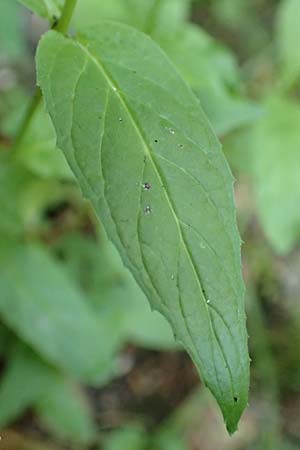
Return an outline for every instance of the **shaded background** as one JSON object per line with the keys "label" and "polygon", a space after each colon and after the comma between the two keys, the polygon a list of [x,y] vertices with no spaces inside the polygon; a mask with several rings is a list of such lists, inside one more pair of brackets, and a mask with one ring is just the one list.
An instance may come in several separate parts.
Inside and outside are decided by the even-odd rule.
{"label": "shaded background", "polygon": [[[215,401],[201,383],[189,357],[175,345],[168,325],[158,313],[151,313],[147,301],[108,242],[88,203],[84,201],[59,150],[55,149],[55,136],[49,119],[41,107],[16,153],[11,157],[11,146],[35,86],[34,55],[39,36],[48,28],[47,21],[30,14],[14,0],[0,0],[0,376],[0,450],[57,450],[61,449],[104,450],[291,450],[300,448],[300,238],[300,51],[300,0],[79,0],[73,23],[74,30],[103,18],[111,18],[125,22],[151,35],[166,52],[199,98],[220,140],[237,181],[235,185],[239,225],[243,240],[243,267],[247,290],[249,345],[252,360],[250,402],[236,435],[228,437]],[[56,0],[58,15],[63,1]]]}

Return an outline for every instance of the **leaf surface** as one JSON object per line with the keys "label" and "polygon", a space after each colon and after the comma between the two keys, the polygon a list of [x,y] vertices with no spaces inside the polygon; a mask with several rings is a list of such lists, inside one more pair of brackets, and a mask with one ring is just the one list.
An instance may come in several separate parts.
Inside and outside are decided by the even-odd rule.
{"label": "leaf surface", "polygon": [[248,388],[248,357],[240,257],[240,238],[237,230],[233,197],[233,179],[218,142],[205,117],[197,100],[160,48],[147,36],[129,27],[111,22],[104,23],[81,34],[77,40],[67,38],[56,32],[48,32],[40,42],[37,58],[38,80],[57,134],[58,147],[62,149],[85,195],[92,203],[110,238],[118,249],[124,261],[147,296],[153,308],[161,312],[169,321],[178,340],[184,344],[200,371],[203,379],[218,401],[230,432],[235,430],[239,418],[247,402]]}
{"label": "leaf surface", "polygon": [[117,20],[132,26],[142,31],[152,35],[171,34],[178,28],[182,26],[183,22],[188,19],[190,12],[190,0],[127,0],[125,3],[124,0],[110,0],[106,1],[92,0],[79,0],[76,7],[73,22],[77,29],[88,26],[93,25],[101,20]]}
{"label": "leaf surface", "polygon": [[142,428],[138,426],[132,425],[128,425],[124,427],[110,433],[103,446],[103,450],[118,450],[122,447],[122,450],[146,450],[149,438],[146,431]]}
{"label": "leaf surface", "polygon": [[[17,58],[21,58],[25,54],[26,56],[26,48],[23,35],[22,23],[22,19],[19,13],[19,6],[16,2],[9,0],[1,0],[0,30],[0,52],[3,58],[3,53],[7,58],[7,56],[12,59]],[[1,97],[3,94],[1,92]],[[2,97],[1,102],[2,104]]]}
{"label": "leaf surface", "polygon": [[300,78],[300,56],[298,48],[295,44],[299,41],[300,37],[299,21],[300,9],[300,2],[297,0],[283,0],[278,8],[277,23],[277,41],[280,59],[282,66],[282,75],[285,82],[291,84]]}
{"label": "leaf surface", "polygon": [[58,254],[63,255],[63,259],[69,271],[75,282],[79,283],[97,316],[105,321],[114,332],[109,341],[115,341],[115,354],[126,344],[131,343],[156,350],[168,350],[177,348],[169,324],[163,316],[156,311],[151,312],[146,298],[129,271],[125,268],[115,247],[102,236],[100,242],[78,233],[68,233],[57,246]]}
{"label": "leaf surface", "polygon": [[19,2],[32,11],[38,15],[53,22],[53,18],[58,18],[61,12],[64,0],[19,0]]}
{"label": "leaf surface", "polygon": [[47,361],[81,379],[89,381],[99,381],[110,366],[110,348],[109,343],[103,344],[107,334],[95,317],[85,298],[68,277],[63,267],[50,257],[42,247],[28,245],[24,246],[0,240],[0,317],[10,328]]}
{"label": "leaf surface", "polygon": [[14,420],[28,408],[32,406],[37,400],[51,385],[56,378],[60,376],[53,368],[47,365],[40,359],[29,349],[22,344],[12,346],[12,352],[8,360],[7,366],[1,378],[0,391],[0,400],[1,404],[0,413],[0,424],[1,428]]}
{"label": "leaf surface", "polygon": [[0,384],[0,400],[1,404],[0,415],[0,423],[1,427],[10,423],[23,413],[26,409],[34,407],[42,418],[49,428],[65,438],[82,443],[90,440],[94,435],[94,426],[86,400],[79,388],[74,386],[66,376],[47,364],[30,349],[18,341],[13,347],[8,363]]}
{"label": "leaf surface", "polygon": [[35,404],[35,409],[42,420],[49,430],[61,438],[78,444],[89,444],[95,437],[96,433],[88,400],[83,390],[65,377],[60,376],[56,379],[48,388],[38,400]]}
{"label": "leaf surface", "polygon": [[35,114],[29,127],[19,147],[17,158],[22,164],[38,176],[45,178],[55,178],[72,179],[73,176],[61,152],[57,149],[55,147],[56,142],[54,130],[48,115],[40,108]]}
{"label": "leaf surface", "polygon": [[184,79],[191,87],[199,98],[204,110],[212,124],[217,135],[223,135],[237,128],[248,124],[256,120],[260,113],[258,105],[244,98],[241,91],[241,85],[238,66],[233,54],[198,26],[185,23],[172,34],[155,36],[159,44],[164,50],[175,65]]}
{"label": "leaf surface", "polygon": [[300,132],[299,128],[300,114],[300,107],[296,102],[276,96],[267,99],[265,106],[266,111],[262,120],[256,125],[252,142],[253,147],[252,156],[252,165],[254,185],[259,217],[265,233],[273,247],[278,253],[285,254],[292,250],[293,246],[299,241],[300,235],[299,229],[300,225],[300,212],[298,206],[300,199],[299,153]]}

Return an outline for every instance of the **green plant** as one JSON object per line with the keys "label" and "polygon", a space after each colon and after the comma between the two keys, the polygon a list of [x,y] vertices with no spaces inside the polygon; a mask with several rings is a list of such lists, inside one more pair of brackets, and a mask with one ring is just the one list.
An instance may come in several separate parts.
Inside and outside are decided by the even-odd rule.
{"label": "green plant", "polygon": [[[50,437],[55,448],[134,448],[138,450],[244,449],[259,448],[273,450],[298,448],[300,438],[296,412],[299,402],[299,229],[299,101],[298,0],[79,0],[75,3],[62,0],[0,0],[0,433],[5,446],[7,435],[16,430],[27,436],[32,428],[43,434],[41,445],[31,442],[24,448],[49,448],[44,439]],[[219,140],[236,179],[235,192],[239,225],[243,239],[243,270],[247,288],[246,301],[252,363],[250,404],[233,439],[227,435],[211,397],[202,384],[196,395],[191,392],[197,379],[189,358],[182,352],[182,342],[222,407],[228,429],[232,431],[246,402],[248,366],[240,268],[240,241],[235,224],[235,209],[232,198],[232,177],[220,149]],[[239,372],[239,356],[244,362],[244,379]],[[36,66],[32,59],[38,44]],[[40,89],[35,87],[36,67]]]}
{"label": "green plant", "polygon": [[[52,28],[40,39],[36,59],[38,87],[30,100],[27,89],[11,74],[34,70],[18,60],[31,60],[22,35],[24,11],[15,0],[2,0],[0,22],[0,56],[5,55],[0,81],[0,295],[0,355],[5,364],[0,386],[0,427],[10,423],[31,406],[45,427],[62,439],[84,446],[100,438],[84,386],[103,386],[124,370],[118,355],[125,344],[132,343],[153,349],[178,349],[183,344],[221,407],[229,433],[233,432],[248,399],[248,360],[240,258],[240,240],[235,222],[235,208],[232,195],[233,179],[219,145],[219,138],[236,177],[252,187],[254,205],[238,199],[241,228],[256,256],[257,273],[264,264],[274,269],[275,252],[284,257],[299,244],[299,232],[298,119],[299,54],[297,50],[299,1],[281,0],[276,18],[272,43],[262,15],[258,14],[258,4],[274,4],[270,1],[246,2],[239,0],[197,1],[216,20],[216,33],[230,41],[230,33],[238,33],[241,42],[234,43],[242,64],[242,73],[232,52],[189,19],[192,2],[188,0],[67,0],[20,0],[22,4],[44,19],[42,26]],[[280,446],[280,386],[275,372],[281,373],[265,333],[266,322],[261,304],[260,281],[250,279],[249,320],[255,362],[269,411],[262,435],[262,447]],[[170,426],[150,439],[142,424],[125,424],[102,443],[104,447],[185,448],[181,434]],[[261,241],[252,240],[254,216],[274,254],[264,263]],[[266,279],[264,288],[272,299],[273,288]],[[155,312],[148,311],[146,296]],[[24,387],[23,379],[33,380]],[[245,95],[246,88],[252,100]]]}
{"label": "green plant", "polygon": [[[75,0],[41,2],[22,0],[23,4],[49,21],[53,28],[41,38],[37,52],[37,89],[17,133],[11,154],[2,161],[1,176],[6,184],[5,198],[10,195],[20,202],[20,208],[11,208],[9,201],[1,227],[7,237],[1,244],[1,292],[0,309],[4,322],[49,362],[83,380],[97,383],[111,374],[110,357],[118,346],[118,335],[109,345],[106,340],[107,324],[95,319],[88,305],[63,274],[63,269],[37,244],[23,241],[26,220],[38,223],[38,204],[44,205],[52,182],[38,181],[44,166],[38,164],[38,149],[34,158],[28,158],[28,143],[32,153],[32,139],[28,138],[36,120],[49,121],[40,109],[41,93],[55,129],[57,147],[61,149],[84,195],[91,203],[108,236],[117,248],[124,262],[149,300],[152,307],[168,319],[177,340],[185,346],[199,370],[203,380],[215,396],[221,408],[229,433],[233,432],[246,405],[248,394],[248,358],[240,258],[240,240],[236,225],[232,188],[233,180],[217,139],[199,105],[198,100],[153,38],[172,56],[171,37],[178,32],[203,50],[215,44],[204,34],[183,22],[189,2],[178,2],[170,9],[175,12],[174,29],[164,27],[169,10],[168,1],[146,2],[133,19],[133,27],[116,22],[101,21],[97,26],[85,28],[73,37],[67,34],[76,4]],[[216,55],[205,61],[207,72],[202,81],[193,76],[194,67],[188,70],[192,87],[202,96],[203,88],[209,86],[215,101],[229,99],[219,74],[211,80],[210,66],[219,64],[218,58],[227,52],[215,48]],[[34,210],[22,213],[24,198],[18,187],[19,182],[37,196]],[[59,155],[52,156],[54,173],[72,179]],[[246,121],[257,114],[255,106],[237,102],[244,108]],[[223,76],[234,79],[233,64],[228,54]],[[40,172],[36,180],[28,175],[24,166],[30,164],[27,170]],[[220,129],[225,132],[233,123],[224,124],[217,118]],[[97,352],[93,342],[106,342],[101,351]],[[29,302],[23,298],[27,288],[31,293]],[[147,37],[136,28],[141,28],[154,38]],[[75,15],[75,21],[80,29],[80,20]],[[150,17],[151,22],[143,22],[144,17]],[[74,195],[70,186],[70,199]]]}

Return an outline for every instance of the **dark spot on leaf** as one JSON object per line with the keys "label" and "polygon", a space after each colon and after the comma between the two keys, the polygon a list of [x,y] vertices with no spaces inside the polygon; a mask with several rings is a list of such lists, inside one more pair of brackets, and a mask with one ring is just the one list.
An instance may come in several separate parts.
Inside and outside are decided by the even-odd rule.
{"label": "dark spot on leaf", "polygon": [[143,189],[146,191],[150,190],[151,188],[151,187],[150,183],[146,182],[142,184]]}
{"label": "dark spot on leaf", "polygon": [[144,212],[147,214],[150,214],[152,210],[151,211],[151,207],[152,206],[148,205],[144,208]]}
{"label": "dark spot on leaf", "polygon": [[238,397],[235,396],[234,398],[234,402],[237,403],[238,401]]}
{"label": "dark spot on leaf", "polygon": [[158,141],[159,140],[155,139],[154,142],[157,143]]}

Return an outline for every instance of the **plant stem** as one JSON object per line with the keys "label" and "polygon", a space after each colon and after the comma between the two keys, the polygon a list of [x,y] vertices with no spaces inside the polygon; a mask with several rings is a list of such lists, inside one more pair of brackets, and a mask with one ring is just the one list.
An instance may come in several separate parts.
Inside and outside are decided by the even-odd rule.
{"label": "plant stem", "polygon": [[62,14],[57,24],[54,28],[55,30],[60,32],[64,34],[67,33],[69,27],[77,2],[77,0],[66,0],[65,3],[62,13]]}
{"label": "plant stem", "polygon": [[[17,154],[19,146],[20,146],[29,127],[36,111],[41,103],[42,98],[42,94],[40,88],[36,86],[36,90],[32,99],[28,106],[26,113],[17,133],[15,139],[11,152],[11,156],[15,156]],[[67,33],[77,2],[77,0],[66,0],[63,9],[61,16],[57,24],[53,29],[63,34]]]}

